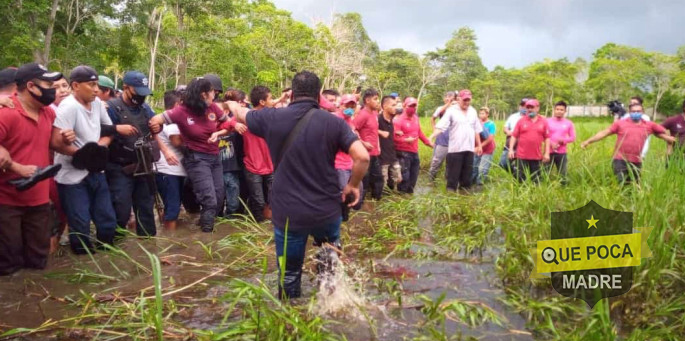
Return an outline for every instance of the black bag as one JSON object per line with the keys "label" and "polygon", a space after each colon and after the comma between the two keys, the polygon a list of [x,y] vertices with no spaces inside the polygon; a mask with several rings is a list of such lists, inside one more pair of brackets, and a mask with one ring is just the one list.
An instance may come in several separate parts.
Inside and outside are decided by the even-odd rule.
{"label": "black bag", "polygon": [[72,164],[76,169],[87,170],[90,172],[100,172],[105,170],[109,156],[109,151],[107,147],[101,146],[95,142],[88,142],[73,155]]}

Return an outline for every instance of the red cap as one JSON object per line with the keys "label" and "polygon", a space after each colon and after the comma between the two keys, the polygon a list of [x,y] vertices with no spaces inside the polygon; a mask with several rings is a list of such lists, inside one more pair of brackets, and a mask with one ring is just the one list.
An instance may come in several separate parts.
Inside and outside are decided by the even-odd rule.
{"label": "red cap", "polygon": [[351,102],[357,104],[357,100],[355,95],[350,94],[346,94],[342,96],[340,104],[343,105],[350,103]]}
{"label": "red cap", "polygon": [[467,89],[462,89],[464,90],[459,91],[459,98],[464,99],[472,99],[472,95],[471,91]]}
{"label": "red cap", "polygon": [[534,107],[538,107],[539,105],[539,101],[535,99],[531,99],[527,101],[525,105],[526,107],[530,106]]}
{"label": "red cap", "polygon": [[413,97],[406,97],[404,101],[404,106],[407,107],[418,104],[417,99]]}

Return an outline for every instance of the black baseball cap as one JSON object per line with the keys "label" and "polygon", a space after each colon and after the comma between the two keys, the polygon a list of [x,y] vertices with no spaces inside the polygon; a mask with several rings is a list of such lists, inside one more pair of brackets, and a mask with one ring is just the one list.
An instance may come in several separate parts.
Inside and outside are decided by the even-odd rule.
{"label": "black baseball cap", "polygon": [[93,68],[89,66],[82,65],[76,67],[72,70],[69,78],[71,82],[84,83],[82,82],[98,81],[98,76],[97,72]]}
{"label": "black baseball cap", "polygon": [[17,68],[13,67],[8,67],[0,71],[0,88],[2,88],[13,83],[15,83],[15,79],[17,70]]}
{"label": "black baseball cap", "polygon": [[151,91],[148,86],[149,82],[147,77],[141,72],[137,71],[130,71],[125,74],[123,79],[123,83],[134,88],[137,95],[144,96],[151,95]]}
{"label": "black baseball cap", "polygon": [[62,73],[58,72],[49,72],[43,65],[36,63],[29,63],[23,65],[17,69],[15,77],[16,84],[24,84],[33,79],[36,79],[48,81],[55,81],[63,78]]}
{"label": "black baseball cap", "polygon": [[221,93],[223,90],[222,82],[219,76],[218,76],[214,74],[208,74],[202,77],[208,80],[209,80],[212,85],[213,90],[217,91]]}

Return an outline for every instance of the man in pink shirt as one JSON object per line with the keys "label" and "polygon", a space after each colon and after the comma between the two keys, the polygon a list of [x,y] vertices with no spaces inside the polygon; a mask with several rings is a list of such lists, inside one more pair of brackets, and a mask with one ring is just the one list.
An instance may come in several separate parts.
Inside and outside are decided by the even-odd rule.
{"label": "man in pink shirt", "polygon": [[[353,160],[349,154],[341,150],[336,153],[334,165],[337,172],[341,191],[348,183],[352,172]],[[349,94],[344,94],[341,99],[341,107],[339,111],[334,114],[344,120],[353,131],[355,130],[352,118],[357,110],[357,101],[356,96]]]}
{"label": "man in pink shirt", "polygon": [[407,97],[404,101],[404,107],[403,114],[398,116],[393,120],[394,126],[394,137],[395,147],[402,170],[402,180],[398,186],[398,191],[412,194],[417,181],[420,167],[420,161],[418,153],[418,142],[419,138],[427,147],[433,148],[433,144],[422,132],[416,112],[418,103],[416,99],[412,97]]}
{"label": "man in pink shirt", "polygon": [[357,114],[353,121],[354,126],[364,146],[368,150],[370,157],[370,161],[367,173],[363,181],[363,192],[361,198],[363,199],[367,191],[370,190],[373,198],[379,201],[382,196],[383,185],[383,179],[379,157],[380,153],[379,140],[378,117],[378,112],[380,105],[379,93],[374,89],[367,89],[363,94],[362,99],[363,107]]}
{"label": "man in pink shirt", "polygon": [[575,128],[573,122],[564,117],[567,110],[567,102],[560,101],[555,104],[554,111],[554,115],[551,119],[547,120],[549,130],[550,146],[550,163],[546,166],[549,173],[555,165],[561,177],[561,183],[565,185],[567,182],[567,145],[575,141],[576,137]]}
{"label": "man in pink shirt", "polygon": [[630,119],[624,120],[617,120],[608,128],[599,132],[594,136],[583,142],[580,147],[585,148],[590,144],[601,140],[609,135],[616,134],[617,138],[613,160],[613,170],[619,182],[623,185],[630,183],[632,180],[639,182],[642,163],[642,150],[649,135],[653,134],[666,141],[671,145],[675,142],[674,136],[669,136],[663,127],[651,121],[645,121],[642,117],[644,112],[642,104],[631,104],[629,107],[630,115]]}

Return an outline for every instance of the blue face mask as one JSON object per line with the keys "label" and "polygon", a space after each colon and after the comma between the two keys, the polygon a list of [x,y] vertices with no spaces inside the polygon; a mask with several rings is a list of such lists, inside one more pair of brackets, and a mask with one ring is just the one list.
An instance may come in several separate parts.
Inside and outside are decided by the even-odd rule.
{"label": "blue face mask", "polygon": [[637,122],[641,120],[642,118],[642,113],[638,112],[631,112],[630,114],[630,118],[635,122]]}
{"label": "blue face mask", "polygon": [[525,108],[521,109],[520,108],[520,113],[521,115],[525,115],[527,112]]}
{"label": "blue face mask", "polygon": [[347,116],[353,116],[354,112],[354,109],[350,108],[348,108],[343,111],[343,113]]}
{"label": "blue face mask", "polygon": [[531,111],[526,114],[530,117],[528,118],[534,118],[537,114],[536,112],[532,111]]}

